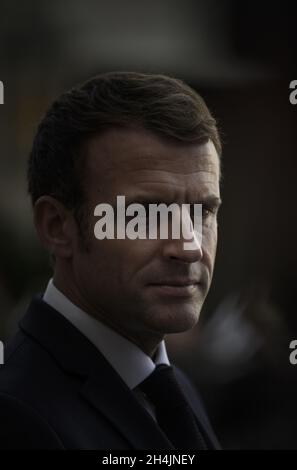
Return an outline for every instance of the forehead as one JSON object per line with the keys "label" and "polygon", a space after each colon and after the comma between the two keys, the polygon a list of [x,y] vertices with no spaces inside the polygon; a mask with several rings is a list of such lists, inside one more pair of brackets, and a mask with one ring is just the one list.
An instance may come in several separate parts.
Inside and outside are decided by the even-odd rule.
{"label": "forehead", "polygon": [[207,196],[209,192],[219,197],[219,184],[220,170],[219,159],[215,147],[211,141],[204,144],[187,144],[164,139],[148,131],[141,129],[111,129],[103,134],[95,137],[88,143],[86,162],[86,177],[87,191],[94,195],[100,195],[110,199],[117,194],[126,194],[135,193],[139,195],[147,193],[173,200],[184,199],[187,193],[192,193],[190,197],[199,197],[200,193]]}

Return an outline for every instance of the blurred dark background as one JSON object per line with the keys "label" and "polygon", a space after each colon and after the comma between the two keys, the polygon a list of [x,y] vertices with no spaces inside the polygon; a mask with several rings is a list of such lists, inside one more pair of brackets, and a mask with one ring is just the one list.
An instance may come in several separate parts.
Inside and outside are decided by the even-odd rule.
{"label": "blurred dark background", "polygon": [[188,333],[167,338],[170,357],[187,371],[200,389],[223,447],[233,449],[256,448],[264,449],[297,448],[296,423],[297,368],[289,363],[289,342],[297,337],[297,319],[295,302],[296,274],[296,197],[297,107],[289,103],[289,82],[297,78],[295,25],[296,9],[293,2],[265,2],[225,0],[100,1],[96,0],[10,1],[0,0],[0,79],[4,84],[5,103],[0,108],[0,336],[3,341],[12,334],[32,294],[43,290],[51,274],[47,256],[40,247],[34,231],[29,200],[26,194],[26,163],[36,125],[52,100],[67,88],[100,72],[112,70],[134,70],[166,73],[184,79],[201,93],[218,121],[224,140],[222,193],[223,203],[219,218],[219,244],[214,281],[198,326]]}

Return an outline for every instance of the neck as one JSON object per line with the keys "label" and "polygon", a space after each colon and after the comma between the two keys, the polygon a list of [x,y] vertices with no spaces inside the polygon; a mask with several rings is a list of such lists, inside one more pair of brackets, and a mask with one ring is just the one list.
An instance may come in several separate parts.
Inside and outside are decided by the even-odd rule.
{"label": "neck", "polygon": [[54,286],[74,304],[82,310],[115,331],[119,334],[127,339],[134,344],[153,360],[156,354],[160,342],[164,339],[164,335],[145,331],[131,331],[127,329],[122,325],[118,324],[107,314],[103,310],[90,306],[73,287],[69,281],[69,276],[60,276],[54,272],[53,281]]}

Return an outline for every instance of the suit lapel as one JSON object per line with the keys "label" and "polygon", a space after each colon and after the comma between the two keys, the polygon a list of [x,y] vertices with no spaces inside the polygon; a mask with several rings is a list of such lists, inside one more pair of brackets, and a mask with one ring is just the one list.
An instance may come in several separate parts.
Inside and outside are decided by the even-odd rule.
{"label": "suit lapel", "polygon": [[50,353],[65,372],[81,376],[82,382],[81,395],[99,412],[105,416],[125,439],[129,442],[132,448],[139,449],[161,449],[168,450],[173,449],[172,445],[153,419],[138,401],[132,392],[104,357],[90,341],[85,337],[67,320],[58,312],[43,301],[40,296],[35,296],[31,303],[25,316],[19,324],[24,333],[31,337]]}
{"label": "suit lapel", "polygon": [[175,374],[180,386],[183,391],[186,398],[188,402],[191,407],[196,419],[197,424],[207,444],[209,449],[219,450],[221,447],[212,429],[211,425],[205,412],[204,407],[202,403],[196,390],[194,389],[192,384],[182,371],[178,367],[174,366]]}
{"label": "suit lapel", "polygon": [[98,410],[109,419],[118,430],[129,442],[132,447],[136,449],[157,449],[172,450],[174,448],[165,435],[157,425],[153,419],[138,401],[130,390],[125,390],[125,387],[121,387],[118,383],[110,388],[105,387],[95,379],[89,379],[85,384],[82,391],[83,396]]}

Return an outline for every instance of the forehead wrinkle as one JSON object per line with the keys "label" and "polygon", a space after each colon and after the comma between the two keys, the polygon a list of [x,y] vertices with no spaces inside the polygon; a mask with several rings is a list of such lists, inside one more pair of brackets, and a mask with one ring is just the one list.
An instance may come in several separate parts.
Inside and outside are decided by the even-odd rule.
{"label": "forehead wrinkle", "polygon": [[126,172],[130,173],[134,173],[145,172],[153,173],[157,172],[166,173],[169,175],[171,174],[183,176],[190,176],[203,173],[213,174],[217,173],[214,165],[208,165],[211,167],[208,169],[203,168],[188,172],[181,171],[180,168],[178,171],[174,171],[172,168],[168,169],[154,168],[132,168],[127,170]]}
{"label": "forehead wrinkle", "polygon": [[[165,190],[164,195],[166,194],[166,190],[170,192],[176,189],[180,190],[181,189],[183,193],[188,191],[193,192],[211,193],[219,196],[219,182],[212,179],[210,180],[190,181],[180,181],[173,178],[170,180],[158,180],[154,181],[148,180],[137,180],[133,186],[133,189],[136,191],[144,192],[144,195],[149,195],[151,191],[156,191],[157,195],[158,190],[163,191]],[[151,189],[156,187],[156,189]]]}
{"label": "forehead wrinkle", "polygon": [[177,186],[183,188],[185,187],[185,185],[174,181],[144,181],[142,182],[137,182],[137,184],[149,184],[150,186],[154,185],[158,185],[175,187]]}
{"label": "forehead wrinkle", "polygon": [[[102,183],[105,187],[108,179],[109,185],[115,183],[117,184],[119,191],[124,190],[132,186],[142,188],[148,185],[148,189],[153,186],[158,186],[163,188],[167,186],[170,190],[175,187],[185,190],[191,188],[198,187],[205,188],[206,184],[212,187],[219,186],[219,181],[215,174],[216,173],[206,171],[204,172],[198,171],[189,173],[186,175],[180,173],[167,171],[157,172],[159,178],[155,178],[155,171],[151,172],[147,172],[147,176],[142,171],[140,176],[138,171],[134,170],[130,173],[131,179],[121,178],[123,173],[114,175],[111,171]],[[166,175],[163,180],[162,176],[165,173]],[[186,176],[188,180],[182,180]]]}
{"label": "forehead wrinkle", "polygon": [[[125,151],[119,154],[117,159],[109,143],[101,147],[100,152],[98,152],[95,146],[89,150],[89,168],[95,181],[95,187],[99,186],[103,189],[107,190],[109,185],[116,185],[123,188],[127,185],[141,185],[145,184],[154,185],[168,185],[183,188],[189,185],[211,184],[212,186],[219,182],[220,176],[220,162],[217,154],[209,153],[198,153],[193,154],[186,152],[177,154],[160,151],[143,153],[143,149],[132,149],[130,154]],[[187,181],[179,181],[183,178],[187,178]],[[196,178],[197,182],[191,181]]]}

